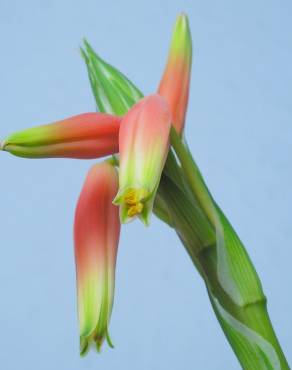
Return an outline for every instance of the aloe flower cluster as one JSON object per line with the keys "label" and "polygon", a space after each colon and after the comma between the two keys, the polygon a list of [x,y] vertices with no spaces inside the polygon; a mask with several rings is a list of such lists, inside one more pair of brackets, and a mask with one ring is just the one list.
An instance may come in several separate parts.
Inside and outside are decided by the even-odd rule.
{"label": "aloe flower cluster", "polygon": [[74,234],[77,283],[77,295],[80,336],[80,353],[85,354],[92,345],[99,351],[105,339],[112,348],[109,332],[109,325],[114,298],[115,270],[121,225],[137,218],[148,226],[152,212],[165,223],[175,230],[204,281],[215,313],[224,332],[243,368],[248,370],[289,368],[271,325],[266,308],[266,301],[260,281],[243,245],[223,213],[212,197],[190,152],[183,134],[189,94],[192,58],[192,43],[188,19],[184,13],[176,19],[167,62],[157,90],[145,97],[133,83],[119,71],[101,59],[86,41],[81,51],[86,64],[91,85],[99,112],[84,113],[53,123],[28,129],[8,136],[1,144],[0,150],[25,158],[63,158],[92,159],[110,156],[90,169],[81,192],[75,213]]}

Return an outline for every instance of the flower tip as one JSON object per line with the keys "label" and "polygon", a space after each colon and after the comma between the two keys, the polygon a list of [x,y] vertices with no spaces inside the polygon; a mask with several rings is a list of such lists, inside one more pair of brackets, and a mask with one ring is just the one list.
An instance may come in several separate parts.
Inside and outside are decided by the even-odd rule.
{"label": "flower tip", "polygon": [[0,141],[0,150],[4,151],[5,149],[6,143],[4,139],[1,143]]}
{"label": "flower tip", "polygon": [[184,43],[186,47],[190,48],[191,46],[191,36],[188,17],[185,12],[184,14],[182,11],[182,13],[178,15],[175,24],[173,37],[174,35],[174,43],[176,43],[176,41],[180,44]]}
{"label": "flower tip", "polygon": [[102,349],[102,345],[103,345],[105,339],[109,346],[109,347],[113,349],[114,347],[107,329],[106,328],[106,333],[105,333],[100,337],[95,339],[95,346],[98,353],[101,353]]}
{"label": "flower tip", "polygon": [[144,225],[144,226],[149,227],[150,225],[151,213],[150,209],[152,209],[152,205],[149,209],[149,207],[145,207],[145,208],[141,214],[139,215],[139,219],[141,220]]}
{"label": "flower tip", "polygon": [[96,341],[96,349],[99,354],[101,353],[102,342],[98,341]]}
{"label": "flower tip", "polygon": [[182,11],[177,17],[177,22],[179,22],[179,21],[183,23],[184,21],[184,23],[188,23],[188,15],[184,12]]}
{"label": "flower tip", "polygon": [[150,221],[149,217],[145,217],[141,216],[142,217],[139,217],[142,222],[144,225],[144,226],[149,227],[150,225]]}
{"label": "flower tip", "polygon": [[83,357],[87,354],[89,347],[88,340],[86,338],[82,337],[80,337],[80,356]]}
{"label": "flower tip", "polygon": [[125,224],[129,223],[134,220],[135,217],[130,217],[128,214],[128,209],[125,205],[121,204],[120,203],[119,211],[119,215],[121,224]]}
{"label": "flower tip", "polygon": [[107,329],[106,335],[106,339],[108,344],[110,348],[114,349],[114,346],[109,334],[108,330]]}
{"label": "flower tip", "polygon": [[120,191],[119,191],[112,201],[112,204],[116,206],[119,206],[121,204],[122,196],[120,193]]}

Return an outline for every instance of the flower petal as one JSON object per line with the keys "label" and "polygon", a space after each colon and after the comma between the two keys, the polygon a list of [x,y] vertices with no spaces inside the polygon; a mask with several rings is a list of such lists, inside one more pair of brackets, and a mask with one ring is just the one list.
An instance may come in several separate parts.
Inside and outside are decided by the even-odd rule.
{"label": "flower petal", "polygon": [[103,113],[86,113],[75,116],[50,124],[39,126],[15,133],[7,137],[1,144],[1,149],[17,156],[29,158],[51,158],[53,157],[86,159],[97,158],[118,152],[118,135],[121,118]]}

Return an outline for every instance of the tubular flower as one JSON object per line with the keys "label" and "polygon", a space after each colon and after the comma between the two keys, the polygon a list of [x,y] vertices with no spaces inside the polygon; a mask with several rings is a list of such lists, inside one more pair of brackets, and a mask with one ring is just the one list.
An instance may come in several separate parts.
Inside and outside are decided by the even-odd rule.
{"label": "tubular flower", "polygon": [[119,137],[120,167],[119,176],[119,191],[113,203],[120,205],[120,217],[122,222],[126,222],[138,215],[145,224],[148,224],[155,196],[168,151],[169,145],[169,134],[171,126],[171,116],[167,104],[163,98],[156,94],[144,98],[130,109],[121,122]]}
{"label": "tubular flower", "polygon": [[85,354],[90,345],[95,344],[99,351],[105,338],[110,346],[112,346],[108,331],[113,302],[116,258],[120,231],[118,208],[113,205],[112,201],[118,189],[118,176],[114,167],[108,163],[104,162],[93,166],[89,172],[78,201],[75,216],[74,233],[77,282],[77,293],[80,334],[80,353]]}
{"label": "tubular flower", "polygon": [[96,158],[118,152],[118,135],[121,118],[103,113],[86,113],[75,116],[50,124],[39,126],[15,133],[7,137],[1,144],[0,149],[7,151],[17,156],[29,158],[48,158],[52,157],[86,159]]}
{"label": "tubular flower", "polygon": [[181,14],[177,18],[174,28],[168,59],[158,90],[158,93],[165,98],[169,105],[172,115],[172,123],[178,133],[182,133],[184,125],[189,93],[192,56],[192,46],[191,33],[189,27],[188,19],[185,14]]}

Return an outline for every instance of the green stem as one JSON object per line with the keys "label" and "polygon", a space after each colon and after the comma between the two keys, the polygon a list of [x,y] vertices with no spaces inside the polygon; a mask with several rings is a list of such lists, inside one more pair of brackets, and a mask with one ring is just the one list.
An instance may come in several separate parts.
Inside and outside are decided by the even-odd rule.
{"label": "green stem", "polygon": [[[214,201],[205,184],[199,170],[190,153],[173,129],[171,135],[171,143],[181,164],[186,183],[193,195],[192,202],[184,191],[180,189],[170,177],[164,176],[161,181],[159,193],[168,206],[172,218],[174,222],[174,226],[194,263],[205,281],[213,308],[220,323],[243,368],[247,370],[276,369],[290,369],[282,351],[271,324],[266,308],[266,299],[263,293],[260,281],[245,249],[235,232],[218,206]],[[186,207],[187,202],[198,206],[199,210]],[[206,227],[198,227],[198,216]]]}
{"label": "green stem", "polygon": [[181,138],[177,133],[174,127],[171,127],[170,138],[171,144],[173,148],[181,163],[184,174],[187,180],[191,190],[194,196],[198,201],[208,218],[212,225],[215,225],[214,214],[214,208],[213,201],[212,197],[207,188],[205,184],[202,176],[199,169],[193,159],[190,152],[182,142]]}

